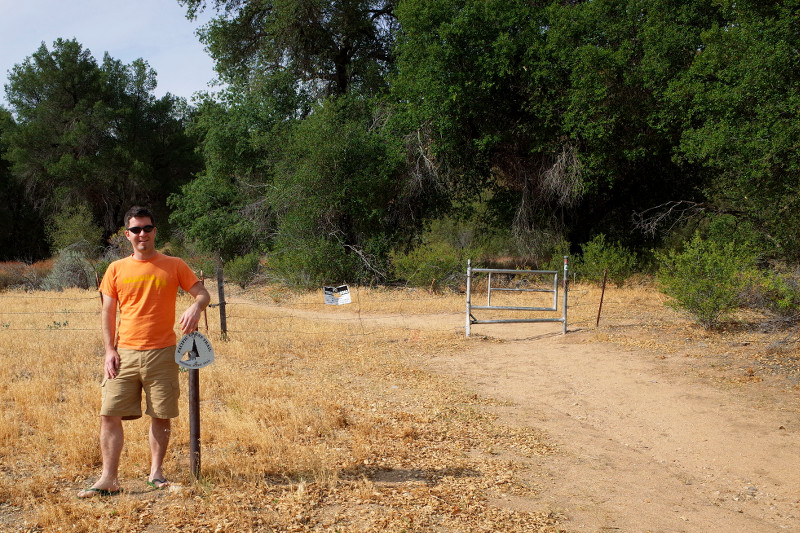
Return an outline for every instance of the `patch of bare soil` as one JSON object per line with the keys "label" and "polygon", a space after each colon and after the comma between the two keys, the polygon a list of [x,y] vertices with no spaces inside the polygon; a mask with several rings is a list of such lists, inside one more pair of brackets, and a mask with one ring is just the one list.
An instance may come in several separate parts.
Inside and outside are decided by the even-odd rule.
{"label": "patch of bare soil", "polygon": [[473,326],[472,348],[459,354],[433,357],[429,368],[465,380],[483,394],[507,402],[509,406],[496,407],[496,413],[511,426],[524,424],[543,432],[558,452],[533,458],[518,475],[536,488],[536,497],[500,497],[495,504],[521,510],[556,511],[564,520],[561,525],[572,531],[601,532],[771,532],[800,530],[800,457],[796,331],[776,335],[750,327],[709,334],[681,320],[652,326],[644,316],[599,327],[574,328],[564,337],[558,324],[504,324]]}

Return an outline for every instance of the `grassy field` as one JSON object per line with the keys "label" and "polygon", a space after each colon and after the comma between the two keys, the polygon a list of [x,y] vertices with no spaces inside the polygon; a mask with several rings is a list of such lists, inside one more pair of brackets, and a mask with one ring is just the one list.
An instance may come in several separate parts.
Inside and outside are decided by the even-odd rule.
{"label": "grassy field", "polygon": [[[186,378],[182,376],[182,414],[175,424],[165,471],[174,484],[169,491],[152,491],[145,483],[149,465],[146,419],[125,423],[126,441],[120,472],[124,495],[81,502],[74,495],[99,476],[98,418],[102,356],[97,292],[75,290],[56,293],[10,291],[0,294],[0,472],[0,531],[541,531],[562,531],[558,514],[542,511],[520,511],[492,504],[494,494],[527,495],[536,490],[514,477],[519,466],[502,449],[527,458],[554,452],[545,438],[530,427],[509,427],[491,413],[498,401],[480,396],[462,383],[424,370],[426,358],[466,350],[479,339],[463,337],[464,295],[407,290],[354,289],[350,306],[323,306],[321,292],[296,295],[271,286],[245,292],[228,289],[228,339],[222,340],[215,309],[209,312],[209,329],[202,328],[215,346],[216,362],[201,371],[202,477],[196,481],[189,477]],[[663,306],[663,298],[649,286],[616,289],[608,294],[598,340],[668,347],[674,336],[703,335],[707,342],[731,342],[741,331],[709,333],[687,326],[686,318]],[[579,286],[572,293],[571,328],[594,329],[599,298],[598,288]],[[765,352],[783,361],[790,352],[785,343]],[[179,301],[179,313],[190,300]]]}

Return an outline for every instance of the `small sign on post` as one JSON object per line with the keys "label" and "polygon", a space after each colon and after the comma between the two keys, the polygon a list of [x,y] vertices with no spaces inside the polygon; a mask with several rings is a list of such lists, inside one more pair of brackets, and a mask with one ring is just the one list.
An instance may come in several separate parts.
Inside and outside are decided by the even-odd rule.
{"label": "small sign on post", "polygon": [[189,370],[202,368],[214,362],[214,353],[210,341],[202,334],[198,330],[184,336],[178,344],[176,348],[176,353],[175,360],[178,365]]}
{"label": "small sign on post", "polygon": [[199,369],[208,365],[214,361],[213,348],[207,338],[197,330],[184,336],[178,344],[176,348],[175,360],[178,365],[188,370],[189,419],[190,425],[190,469],[193,479],[199,479],[201,464],[200,437],[199,394]]}
{"label": "small sign on post", "polygon": [[343,285],[336,287],[324,287],[324,296],[325,304],[332,305],[342,305],[351,303],[351,298],[349,288],[347,285]]}

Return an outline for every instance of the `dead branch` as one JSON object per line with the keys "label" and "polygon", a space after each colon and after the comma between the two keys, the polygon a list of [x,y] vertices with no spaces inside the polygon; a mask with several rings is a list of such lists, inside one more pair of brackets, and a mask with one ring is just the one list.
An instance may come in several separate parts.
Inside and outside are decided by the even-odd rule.
{"label": "dead branch", "polygon": [[684,200],[666,202],[639,212],[634,212],[632,216],[634,223],[634,227],[646,234],[654,237],[660,231],[662,235],[670,232],[677,226],[705,212],[706,206],[702,203]]}

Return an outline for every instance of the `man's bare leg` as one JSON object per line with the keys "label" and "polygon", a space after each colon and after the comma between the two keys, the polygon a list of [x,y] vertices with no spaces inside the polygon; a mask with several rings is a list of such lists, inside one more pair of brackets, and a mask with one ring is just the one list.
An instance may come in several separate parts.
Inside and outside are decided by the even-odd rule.
{"label": "man's bare leg", "polygon": [[148,481],[152,483],[155,488],[161,488],[169,484],[166,479],[162,471],[162,466],[166,453],[170,437],[171,427],[171,419],[166,419],[152,418],[151,421],[149,439],[151,451],[151,469]]}
{"label": "man's bare leg", "polygon": [[101,476],[90,489],[84,490],[78,493],[78,498],[87,498],[102,494],[105,491],[114,492],[119,490],[118,473],[120,458],[124,442],[124,435],[121,417],[107,416],[101,415],[100,445],[103,462],[102,472]]}

